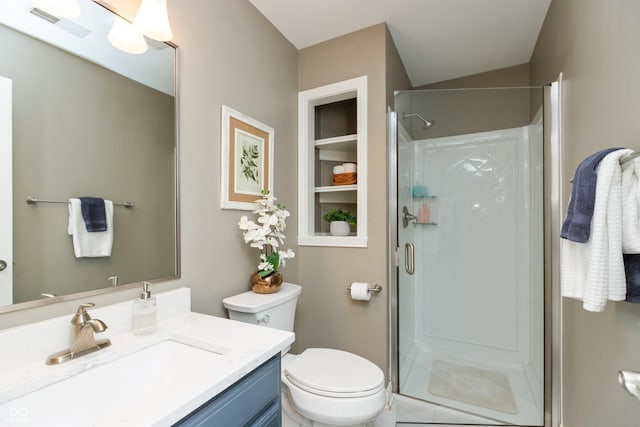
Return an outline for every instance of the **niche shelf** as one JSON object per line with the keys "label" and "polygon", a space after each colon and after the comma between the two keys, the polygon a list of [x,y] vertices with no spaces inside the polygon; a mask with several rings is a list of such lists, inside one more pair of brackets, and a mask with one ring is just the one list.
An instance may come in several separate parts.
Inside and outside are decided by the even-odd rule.
{"label": "niche shelf", "polygon": [[[299,178],[299,194],[298,245],[306,246],[367,247],[367,78],[364,76],[300,92],[298,96],[299,152],[298,164]],[[348,236],[332,236],[328,233],[329,225],[321,217],[332,208],[339,208],[353,212],[357,217],[357,225],[352,228],[352,233]],[[348,185],[333,185],[333,167],[343,163],[357,163],[357,183]]]}

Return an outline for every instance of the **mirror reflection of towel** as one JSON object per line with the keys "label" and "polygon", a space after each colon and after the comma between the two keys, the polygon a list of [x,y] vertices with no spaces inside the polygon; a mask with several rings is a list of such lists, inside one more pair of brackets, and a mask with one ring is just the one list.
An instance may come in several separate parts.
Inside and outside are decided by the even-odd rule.
{"label": "mirror reflection of towel", "polygon": [[88,232],[99,232],[107,230],[105,204],[104,199],[96,197],[80,197],[82,217]]}
{"label": "mirror reflection of towel", "polygon": [[106,223],[107,227],[106,231],[96,232],[88,232],[83,219],[80,199],[75,198],[68,201],[69,215],[68,234],[72,236],[75,258],[88,257],[106,257],[110,256],[113,242],[113,203],[108,200],[104,200]]}

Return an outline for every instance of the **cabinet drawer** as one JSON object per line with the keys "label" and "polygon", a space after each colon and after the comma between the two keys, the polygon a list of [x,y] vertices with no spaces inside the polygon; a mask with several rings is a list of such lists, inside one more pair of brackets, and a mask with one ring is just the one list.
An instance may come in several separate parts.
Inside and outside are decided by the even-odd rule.
{"label": "cabinet drawer", "polygon": [[207,402],[174,425],[182,427],[197,427],[276,426],[280,424],[281,415],[280,370],[280,354],[278,353],[272,358],[221,393]]}
{"label": "cabinet drawer", "polygon": [[253,427],[280,427],[282,424],[282,409],[280,404],[275,402],[270,406],[265,411],[260,417],[250,424]]}

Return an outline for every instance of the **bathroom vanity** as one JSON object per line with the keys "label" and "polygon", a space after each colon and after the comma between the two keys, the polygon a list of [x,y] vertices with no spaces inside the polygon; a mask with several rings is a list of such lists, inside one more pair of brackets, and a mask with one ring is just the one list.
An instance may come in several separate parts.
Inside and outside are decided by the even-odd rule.
{"label": "bathroom vanity", "polygon": [[229,388],[209,401],[174,425],[182,427],[205,426],[220,425],[218,426],[249,425],[259,427],[277,427],[281,425],[282,410],[281,406],[280,379],[280,353],[269,360]]}
{"label": "bathroom vanity", "polygon": [[280,425],[280,350],[289,347],[295,338],[292,333],[190,312],[190,289],[182,288],[158,294],[158,327],[155,333],[138,337],[131,332],[132,301],[91,309],[90,315],[108,324],[108,330],[97,335],[111,340],[111,346],[58,365],[44,365],[48,355],[69,346],[70,332],[69,322],[73,314],[0,331],[0,424],[4,427],[54,425],[77,426],[161,426],[236,425],[275,426]]}

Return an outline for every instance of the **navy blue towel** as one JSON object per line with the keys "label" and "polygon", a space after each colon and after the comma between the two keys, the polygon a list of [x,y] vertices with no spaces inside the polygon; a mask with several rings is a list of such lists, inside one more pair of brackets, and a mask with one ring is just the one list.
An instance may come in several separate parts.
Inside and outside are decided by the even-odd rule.
{"label": "navy blue towel", "polygon": [[626,286],[627,292],[625,301],[635,303],[640,303],[640,254],[623,254],[626,280]]}
{"label": "navy blue towel", "polygon": [[85,226],[88,232],[99,232],[107,230],[106,213],[104,199],[95,197],[80,197],[81,205],[81,210]]}
{"label": "navy blue towel", "polygon": [[566,218],[561,230],[561,237],[579,243],[583,243],[588,241],[590,234],[590,227],[594,209],[597,177],[596,170],[597,164],[608,154],[621,148],[610,148],[598,152],[591,155],[582,161],[579,165],[574,176],[572,191]]}

